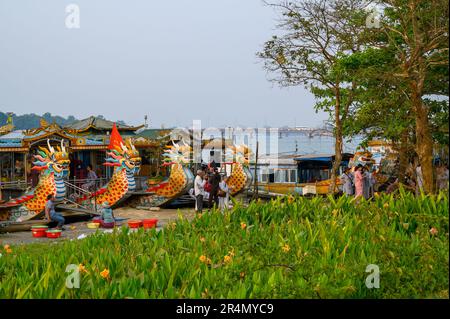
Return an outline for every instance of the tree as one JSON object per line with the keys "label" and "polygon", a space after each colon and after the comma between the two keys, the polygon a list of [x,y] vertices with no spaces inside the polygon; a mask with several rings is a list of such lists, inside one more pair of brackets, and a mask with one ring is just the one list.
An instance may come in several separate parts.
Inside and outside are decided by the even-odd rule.
{"label": "tree", "polygon": [[340,59],[339,66],[345,74],[359,78],[359,85],[354,98],[354,104],[350,116],[353,120],[347,122],[344,128],[345,135],[353,135],[362,134],[366,136],[366,141],[378,138],[389,140],[397,151],[399,155],[399,170],[398,175],[400,182],[405,182],[407,165],[414,156],[414,150],[411,146],[415,139],[414,128],[414,118],[411,113],[407,87],[403,81],[392,75],[392,70],[398,62],[393,52],[388,48],[378,49],[369,47],[362,52],[358,52]]}
{"label": "tree", "polygon": [[264,60],[266,70],[278,76],[271,79],[282,86],[306,85],[315,96],[317,101],[314,108],[327,111],[333,119],[335,140],[335,159],[332,169],[330,191],[334,191],[337,171],[341,163],[343,146],[343,125],[348,119],[349,110],[352,104],[357,84],[357,78],[345,78],[337,64],[340,57],[357,52],[361,49],[362,39],[360,35],[364,32],[367,1],[353,0],[307,0],[303,1],[286,1],[279,4],[267,4],[281,12],[281,18],[277,27],[283,34],[274,37],[265,43],[263,51],[257,55]]}
{"label": "tree", "polygon": [[383,0],[383,5],[385,6],[383,22],[381,30],[385,35],[390,46],[395,49],[395,53],[400,63],[394,71],[394,75],[404,80],[408,87],[411,109],[415,116],[415,126],[416,150],[422,170],[424,186],[424,191],[430,194],[433,190],[433,140],[430,121],[430,104],[424,101],[424,96],[432,90],[426,85],[435,80],[432,75],[437,75],[438,79],[443,77],[433,72],[433,69],[448,65],[448,0]]}

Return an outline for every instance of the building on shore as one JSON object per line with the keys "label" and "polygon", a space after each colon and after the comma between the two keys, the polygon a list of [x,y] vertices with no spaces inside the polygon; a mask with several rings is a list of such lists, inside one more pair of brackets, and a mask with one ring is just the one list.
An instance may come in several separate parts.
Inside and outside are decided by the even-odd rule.
{"label": "building on shore", "polygon": [[[62,141],[68,150],[71,162],[70,167],[70,179],[75,180],[83,180],[87,174],[87,166],[90,165],[100,179],[100,183],[110,178],[112,174],[112,168],[103,165],[105,158],[105,152],[108,148],[110,135],[114,122],[92,116],[65,126],[61,126],[55,123],[51,124],[42,119],[39,127],[25,130],[15,130],[12,122],[0,127],[0,178],[2,188],[15,190],[19,193],[24,190],[37,184],[39,173],[31,169],[34,160],[33,155],[37,154],[39,147],[46,146],[48,140],[51,146],[58,147]],[[145,179],[155,171],[157,163],[153,159],[157,158],[166,141],[165,137],[168,133],[164,130],[146,130],[143,125],[133,126],[115,124],[123,139],[131,138],[143,158],[142,169],[140,173]]]}

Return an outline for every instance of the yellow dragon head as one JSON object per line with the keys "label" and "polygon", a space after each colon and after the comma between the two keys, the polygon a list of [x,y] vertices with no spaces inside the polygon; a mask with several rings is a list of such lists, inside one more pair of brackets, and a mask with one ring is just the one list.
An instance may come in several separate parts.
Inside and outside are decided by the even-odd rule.
{"label": "yellow dragon head", "polygon": [[249,163],[251,152],[250,148],[246,145],[244,144],[240,144],[242,145],[234,146],[236,145],[229,146],[226,151],[229,154],[227,155],[232,157],[236,163],[239,163],[247,166]]}
{"label": "yellow dragon head", "polygon": [[172,145],[167,145],[166,148],[164,155],[163,153],[164,159],[164,166],[168,166],[174,164],[182,164],[180,165],[186,164],[190,162],[191,147],[183,141],[183,145],[179,145],[179,144],[172,141]]}
{"label": "yellow dragon head", "polygon": [[44,173],[54,173],[55,177],[59,178],[66,177],[69,172],[69,166],[70,162],[68,153],[64,145],[63,139],[61,142],[61,146],[57,146],[57,151],[50,144],[49,140],[47,138],[47,143],[48,149],[43,147],[39,147],[38,154],[33,156],[37,159],[33,162],[34,166],[32,169],[39,170],[45,170]]}

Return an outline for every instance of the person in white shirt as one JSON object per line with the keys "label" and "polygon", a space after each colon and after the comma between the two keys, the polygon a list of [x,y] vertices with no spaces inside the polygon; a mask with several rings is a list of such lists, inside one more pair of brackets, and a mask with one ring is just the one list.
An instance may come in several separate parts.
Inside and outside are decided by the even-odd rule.
{"label": "person in white shirt", "polygon": [[195,208],[196,212],[201,213],[202,213],[203,207],[203,198],[205,194],[205,192],[204,188],[205,184],[204,175],[205,175],[204,171],[198,169],[197,174],[197,175],[194,181],[194,195],[196,199],[196,204]]}
{"label": "person in white shirt", "polygon": [[219,184],[219,190],[218,194],[219,202],[219,209],[223,212],[224,209],[228,209],[229,207],[229,203],[230,187],[226,184],[228,177],[224,176]]}

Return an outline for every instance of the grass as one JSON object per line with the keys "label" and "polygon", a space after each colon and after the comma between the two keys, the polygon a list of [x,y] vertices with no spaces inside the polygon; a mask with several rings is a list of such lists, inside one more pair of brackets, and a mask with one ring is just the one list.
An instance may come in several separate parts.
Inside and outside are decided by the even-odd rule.
{"label": "grass", "polygon": [[[161,232],[140,230],[132,234],[125,227],[112,234],[97,234],[84,239],[48,245],[38,244],[10,247],[8,251],[0,247],[0,298],[448,298],[449,275],[448,196],[444,194],[415,197],[402,191],[397,195],[384,195],[356,204],[349,198],[283,198],[267,203],[253,203],[246,207],[237,204],[235,209],[224,215],[218,212],[207,213],[190,222],[180,216],[177,222],[167,225]],[[80,265],[80,289],[66,289],[66,267],[70,264]],[[368,275],[365,271],[368,264],[377,264],[380,270],[380,289],[368,289],[364,283]]]}

